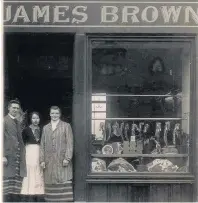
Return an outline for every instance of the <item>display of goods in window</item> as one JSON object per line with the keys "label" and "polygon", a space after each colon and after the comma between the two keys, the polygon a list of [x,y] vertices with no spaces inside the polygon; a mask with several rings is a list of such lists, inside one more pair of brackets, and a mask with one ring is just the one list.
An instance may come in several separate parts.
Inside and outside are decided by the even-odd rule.
{"label": "display of goods in window", "polygon": [[123,152],[123,148],[121,143],[119,142],[113,142],[113,143],[105,145],[102,149],[102,154],[121,154]]}
{"label": "display of goods in window", "polygon": [[176,171],[179,172],[188,172],[188,167],[187,166],[183,166],[181,167]]}
{"label": "display of goods in window", "polygon": [[[183,137],[181,134],[180,123],[175,123],[175,121],[164,121],[162,122],[150,121],[150,124],[142,122],[135,122],[133,121],[130,125],[131,121],[124,122],[114,121],[112,122],[108,121],[105,123],[101,123],[100,129],[103,130],[103,134],[104,136],[102,140],[101,145],[104,149],[103,150],[103,154],[113,153],[116,154],[122,154],[120,153],[127,154],[178,154],[181,147],[182,142],[184,146],[188,144],[183,141]],[[102,145],[103,141],[108,145],[106,146]],[[104,140],[107,134],[107,140]],[[97,140],[92,143],[94,144]],[[113,149],[112,151],[111,146]]]}
{"label": "display of goods in window", "polygon": [[166,148],[168,146],[168,142],[167,137],[168,133],[170,130],[170,121],[166,122],[165,121],[165,126],[164,130],[165,128],[164,133],[164,140],[165,146]]}
{"label": "display of goods in window", "polygon": [[128,162],[124,159],[123,158],[119,158],[114,160],[108,165],[107,170],[110,172],[136,172],[135,168]]}
{"label": "display of goods in window", "polygon": [[97,140],[102,140],[106,138],[105,124],[106,123],[102,122],[100,124],[99,131],[100,131],[103,133],[99,136],[97,136]]}
{"label": "display of goods in window", "polygon": [[170,132],[170,122],[166,122],[165,126],[164,135],[165,146],[162,150],[162,153],[167,154],[176,154],[178,153],[178,149],[176,147],[176,140],[177,140],[181,139],[180,126],[180,124],[178,123],[176,123],[173,131],[172,138],[172,145],[168,145],[167,135],[169,130]]}
{"label": "display of goods in window", "polygon": [[140,172],[148,172],[148,169],[146,165],[137,165],[137,171]]}
{"label": "display of goods in window", "polygon": [[121,154],[123,151],[122,143],[118,142],[114,142],[113,144],[112,142],[113,152],[115,154]]}
{"label": "display of goods in window", "polygon": [[112,145],[105,145],[102,149],[102,154],[113,154],[113,149]]}
{"label": "display of goods in window", "polygon": [[104,160],[96,158],[93,158],[92,160],[91,167],[91,171],[94,172],[101,172],[106,171],[106,162]]}
{"label": "display of goods in window", "polygon": [[152,152],[151,150],[151,154],[161,154],[162,151],[160,143],[155,139],[152,137],[151,136],[151,140],[153,140],[155,144],[155,148]]}
{"label": "display of goods in window", "polygon": [[123,154],[129,154],[130,144],[129,146],[129,141],[124,141],[123,144]]}
{"label": "display of goods in window", "polygon": [[129,129],[129,125],[130,124],[126,123],[124,129],[124,139],[128,141],[129,141],[128,133],[130,128]]}
{"label": "display of goods in window", "polygon": [[178,154],[178,152],[177,147],[176,149],[174,145],[172,146],[169,145],[167,148],[163,148],[162,151],[163,154]]}
{"label": "display of goods in window", "polygon": [[123,142],[124,138],[123,132],[124,128],[124,122],[121,122],[119,126],[119,123],[117,121],[113,123],[111,129],[110,133],[111,132],[110,136],[107,141],[111,143],[114,142]]}
{"label": "display of goods in window", "polygon": [[166,159],[155,159],[155,160],[148,164],[147,163],[148,171],[151,172],[176,172],[179,167],[176,165],[175,165],[170,161]]}

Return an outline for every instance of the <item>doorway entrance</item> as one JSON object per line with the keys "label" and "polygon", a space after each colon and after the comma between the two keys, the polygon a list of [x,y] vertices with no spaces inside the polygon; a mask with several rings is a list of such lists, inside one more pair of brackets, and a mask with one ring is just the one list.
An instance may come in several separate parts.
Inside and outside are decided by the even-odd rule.
{"label": "doorway entrance", "polygon": [[38,111],[41,115],[43,126],[49,121],[49,110],[50,106],[55,105],[59,106],[62,111],[62,119],[70,123],[72,122],[72,106],[73,86],[72,82],[73,73],[72,69],[73,63],[73,45],[74,39],[73,35],[63,34],[48,34],[44,33],[40,34],[28,33],[13,33],[11,34],[7,33],[5,37],[5,85],[5,106],[9,99],[18,98],[21,102],[23,111],[27,111],[29,113],[33,111]]}

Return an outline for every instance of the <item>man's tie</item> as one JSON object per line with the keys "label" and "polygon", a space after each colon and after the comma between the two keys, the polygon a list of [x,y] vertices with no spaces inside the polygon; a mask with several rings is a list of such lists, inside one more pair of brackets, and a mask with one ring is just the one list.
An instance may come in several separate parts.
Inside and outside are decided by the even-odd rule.
{"label": "man's tie", "polygon": [[16,118],[13,119],[16,125],[18,124],[18,122]]}
{"label": "man's tie", "polygon": [[17,136],[19,139],[18,135],[19,137],[19,124],[17,119],[15,119],[17,118],[13,119],[16,125],[17,132]]}

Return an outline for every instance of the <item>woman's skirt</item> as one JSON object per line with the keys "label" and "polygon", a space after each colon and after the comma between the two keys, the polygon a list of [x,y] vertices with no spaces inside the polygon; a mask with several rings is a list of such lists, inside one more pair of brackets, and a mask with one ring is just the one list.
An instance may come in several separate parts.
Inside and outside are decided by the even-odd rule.
{"label": "woman's skirt", "polygon": [[44,185],[43,176],[43,172],[40,167],[39,160],[39,145],[35,144],[30,144],[26,146],[26,157],[27,175],[28,176],[23,179],[21,194],[26,195],[40,195],[44,194]]}
{"label": "woman's skirt", "polygon": [[73,192],[72,181],[67,181],[66,183],[62,184],[55,184],[53,185],[49,184],[45,184],[45,201],[50,202],[73,202]]}

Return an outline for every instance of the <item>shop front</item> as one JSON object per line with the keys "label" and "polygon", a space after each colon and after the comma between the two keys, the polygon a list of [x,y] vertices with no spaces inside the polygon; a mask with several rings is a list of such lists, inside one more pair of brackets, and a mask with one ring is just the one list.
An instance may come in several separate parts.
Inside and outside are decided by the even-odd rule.
{"label": "shop front", "polygon": [[197,103],[197,62],[198,4],[194,2],[151,2],[75,1],[4,1],[5,59],[5,101],[13,97],[19,97],[25,110],[29,111],[38,110],[43,118],[43,123],[47,122],[48,116],[48,110],[51,105],[59,105],[63,110],[64,119],[71,123],[74,133],[74,193],[76,202],[185,202],[198,201],[197,196],[197,153],[197,124],[198,120]]}

